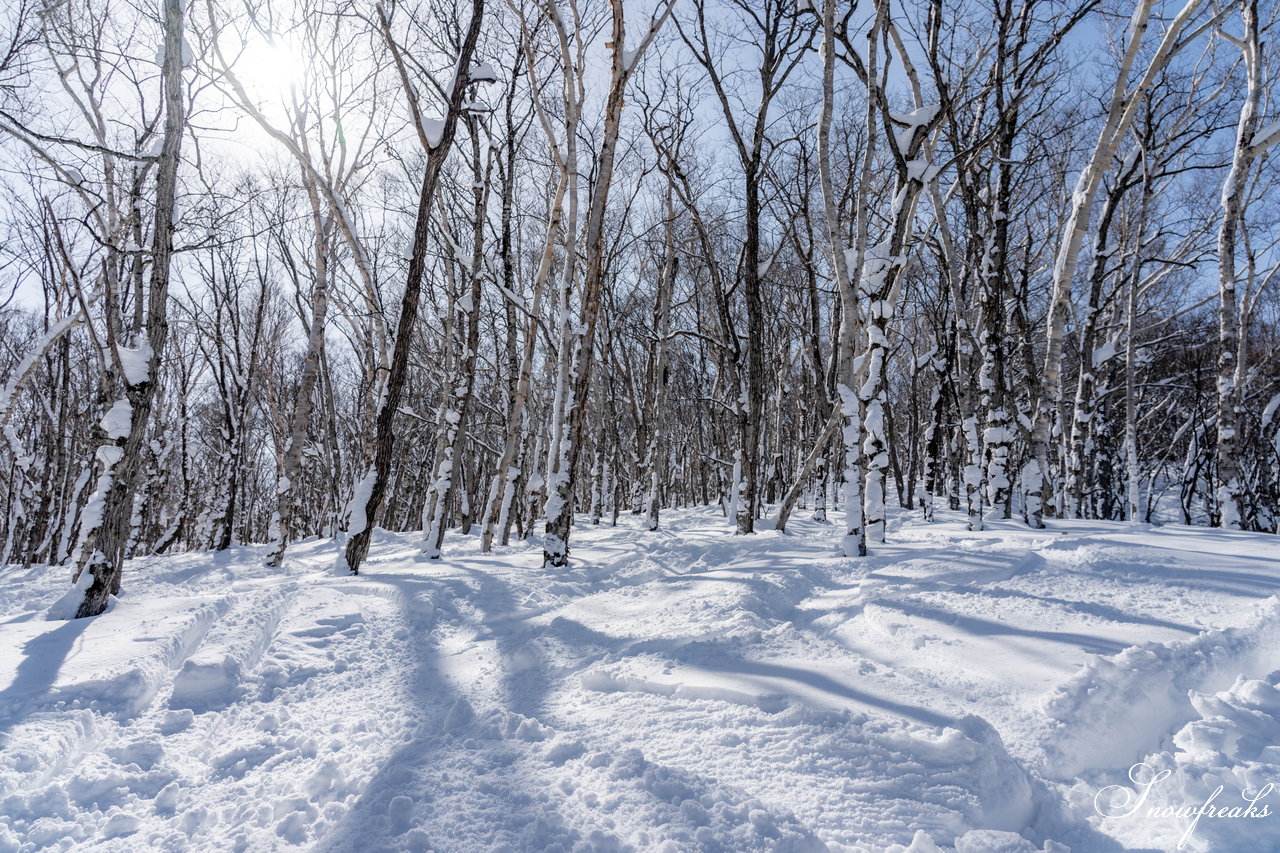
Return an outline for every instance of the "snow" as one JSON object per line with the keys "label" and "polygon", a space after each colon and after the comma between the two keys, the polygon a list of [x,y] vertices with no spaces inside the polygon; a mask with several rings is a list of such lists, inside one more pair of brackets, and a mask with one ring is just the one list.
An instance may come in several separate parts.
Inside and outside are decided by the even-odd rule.
{"label": "snow", "polygon": [[471,69],[468,80],[472,83],[490,83],[497,82],[499,78],[496,71],[490,63],[482,62]]}
{"label": "snow", "polygon": [[1092,365],[1095,370],[1099,368],[1108,361],[1115,357],[1119,349],[1120,342],[1116,340],[1112,340],[1103,344],[1101,347],[1095,348],[1092,354]]}
{"label": "snow", "polygon": [[983,441],[985,445],[1000,444],[1008,444],[1012,442],[1013,438],[1013,430],[1005,425],[986,427],[983,432]]}
{"label": "snow", "polygon": [[431,118],[423,118],[422,123],[423,130],[429,147],[433,149],[439,147],[443,138],[445,127],[445,122],[443,119]]}
{"label": "snow", "polygon": [[1273,144],[1280,140],[1280,120],[1276,120],[1270,124],[1258,130],[1252,138],[1250,147],[1256,149],[1259,154]]}
{"label": "snow", "polygon": [[7,422],[8,413],[14,397],[17,391],[39,359],[56,340],[83,321],[83,312],[77,311],[54,322],[33,349],[25,355],[21,362],[14,368],[0,393],[0,423]]}
{"label": "snow", "polygon": [[55,601],[51,604],[46,612],[46,618],[52,620],[66,620],[73,619],[83,601],[85,591],[92,585],[93,575],[91,571],[86,569],[77,576],[69,588]]}
{"label": "snow", "polygon": [[[927,125],[935,119],[941,109],[940,105],[925,105],[907,113],[890,113],[890,118],[896,123],[905,125],[904,129],[894,132],[895,141],[899,150],[906,151],[910,146],[918,129]],[[923,169],[917,177],[923,176]]]}
{"label": "snow", "polygon": [[1269,426],[1278,411],[1280,411],[1280,392],[1272,397],[1264,408],[1261,418],[1261,425],[1264,430]]}
{"label": "snow", "polygon": [[[1106,766],[1109,761],[1127,768],[1143,758],[1151,730],[1174,731],[1178,721],[1193,717],[1189,690],[1232,681],[1237,673],[1271,666],[1269,657],[1280,638],[1280,599],[1272,597],[1239,627],[1205,631],[1173,643],[1140,643],[1109,657],[1095,658],[1045,698],[1046,714],[1058,723],[1045,743],[1045,775],[1068,780],[1092,767]],[[1147,712],[1139,717],[1128,712],[1138,702],[1147,703]],[[1091,721],[1087,729],[1077,725],[1082,719]]]}
{"label": "snow", "polygon": [[371,467],[356,485],[353,496],[346,509],[348,516],[348,525],[347,532],[349,536],[354,536],[364,531],[368,524],[368,504],[371,499],[373,486],[376,479],[376,471]]}
{"label": "snow", "polygon": [[127,399],[122,398],[117,400],[100,421],[100,426],[106,435],[113,440],[120,440],[128,437],[131,429],[133,410]]}
{"label": "snow", "polygon": [[1176,732],[1168,749],[1146,756],[1128,781],[1106,792],[1112,798],[1106,805],[1117,836],[1123,841],[1133,833],[1119,818],[1131,813],[1144,815],[1151,829],[1138,841],[1191,851],[1238,849],[1267,849],[1274,844],[1275,788],[1280,770],[1280,673],[1273,673],[1262,680],[1239,676],[1228,689],[1214,693],[1191,690],[1188,698],[1194,710],[1193,719]]}
{"label": "snow", "polygon": [[153,352],[149,342],[144,339],[137,348],[130,348],[118,345],[116,349],[125,380],[130,385],[138,385],[148,381],[150,374],[150,362]]}
{"label": "snow", "polygon": [[[890,511],[886,543],[862,560],[839,556],[843,527],[792,519],[787,531],[738,536],[716,508],[664,511],[661,532],[625,514],[619,527],[579,525],[569,569],[544,569],[535,539],[480,554],[478,537],[447,536],[442,561],[419,559],[420,534],[377,532],[359,578],[332,573],[338,542],[315,539],[292,546],[280,570],[261,566],[270,545],[130,561],[123,595],[105,615],[84,621],[40,618],[67,589],[66,567],[8,567],[0,599],[0,708],[0,850],[52,847],[113,850],[733,850],[1062,853],[1174,849],[1193,818],[1176,814],[1223,788],[1214,805],[1241,805],[1246,787],[1268,817],[1200,817],[1184,850],[1270,850],[1280,828],[1280,802],[1266,784],[1280,778],[1280,559],[1271,536],[1230,531],[1098,522],[1057,522],[1044,531],[997,519],[982,533],[967,532],[965,515],[938,510],[935,525]],[[1094,799],[1136,789],[1129,770],[1140,761],[1162,776],[1134,817],[1101,814]]]}
{"label": "snow", "polygon": [[940,110],[940,105],[926,105],[906,113],[890,113],[890,117],[894,122],[913,127],[919,127],[927,124],[935,118]]}

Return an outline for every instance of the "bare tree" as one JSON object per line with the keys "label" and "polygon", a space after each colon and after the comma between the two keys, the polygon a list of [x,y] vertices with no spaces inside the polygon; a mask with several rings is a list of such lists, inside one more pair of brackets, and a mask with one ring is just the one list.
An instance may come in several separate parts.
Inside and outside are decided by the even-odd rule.
{"label": "bare tree", "polygon": [[356,574],[367,555],[372,531],[384,498],[394,445],[393,420],[399,408],[417,319],[428,242],[433,219],[432,212],[441,172],[454,140],[458,123],[471,81],[473,59],[483,20],[484,0],[473,0],[470,20],[459,44],[452,79],[438,89],[446,102],[443,119],[425,118],[404,52],[392,33],[389,12],[381,5],[377,11],[387,46],[396,64],[426,159],[420,189],[407,279],[401,301],[393,351],[385,384],[379,388],[372,461],[368,470],[356,485],[355,493],[349,505],[349,523],[344,558],[350,573]]}
{"label": "bare tree", "polygon": [[[669,15],[675,0],[664,0],[655,11],[635,47],[627,51],[625,15],[621,0],[611,0],[610,81],[603,119],[604,129],[593,171],[595,178],[589,197],[585,221],[581,308],[575,323],[570,326],[566,316],[560,346],[561,371],[556,400],[556,433],[559,439],[553,445],[553,460],[548,469],[544,563],[560,567],[568,563],[568,545],[574,511],[575,470],[584,432],[587,394],[591,386],[595,328],[599,313],[605,274],[605,218],[616,158],[625,90],[639,61]],[[549,12],[558,31],[564,26],[556,13]],[[567,68],[573,59],[566,51],[561,58]],[[560,39],[563,52],[569,41],[562,33]]]}

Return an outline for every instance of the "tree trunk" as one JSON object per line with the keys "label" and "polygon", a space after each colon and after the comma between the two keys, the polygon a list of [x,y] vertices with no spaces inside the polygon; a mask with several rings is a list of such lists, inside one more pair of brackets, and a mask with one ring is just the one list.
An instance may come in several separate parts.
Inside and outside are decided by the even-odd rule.
{"label": "tree trunk", "polygon": [[668,344],[672,295],[678,265],[674,242],[674,201],[671,189],[668,185],[665,199],[666,215],[664,229],[663,260],[659,273],[653,319],[654,342],[652,362],[649,373],[650,396],[649,429],[644,468],[649,479],[646,501],[646,528],[651,531],[659,529],[659,506],[664,468],[662,463],[663,425],[670,418],[667,409],[668,387]]}
{"label": "tree trunk", "polygon": [[[371,535],[384,499],[394,443],[393,421],[399,408],[417,316],[434,200],[441,170],[453,143],[484,13],[484,0],[473,0],[471,18],[457,61],[456,82],[450,94],[444,125],[437,144],[429,148],[419,197],[408,276],[402,298],[390,369],[377,406],[372,453],[372,464],[357,485],[348,509],[349,525],[344,557],[347,569],[356,575],[368,552]],[[416,95],[405,77],[406,96],[413,99]],[[387,42],[393,53],[397,51],[387,30]]]}
{"label": "tree trunk", "polygon": [[651,18],[649,30],[633,50],[625,51],[625,16],[622,0],[611,0],[612,22],[612,59],[610,88],[605,107],[603,133],[595,165],[593,183],[586,220],[586,246],[581,307],[575,335],[567,335],[561,344],[570,351],[561,353],[562,364],[570,364],[564,399],[557,426],[559,439],[553,448],[554,460],[550,467],[545,508],[546,536],[544,543],[544,565],[562,567],[568,564],[570,535],[574,511],[574,491],[577,461],[582,442],[593,364],[595,332],[606,270],[604,252],[605,216],[613,175],[626,85],[642,54],[670,12],[672,5],[667,3]]}
{"label": "tree trunk", "polygon": [[[101,444],[97,453],[99,472],[97,489],[82,518],[80,553],[84,561],[75,580],[85,589],[75,617],[97,616],[106,610],[110,597],[120,591],[124,551],[127,541],[134,489],[144,436],[148,427],[167,333],[168,293],[173,240],[177,174],[186,119],[182,74],[184,35],[184,12],[181,0],[163,0],[164,57],[161,70],[165,119],[157,172],[152,240],[152,264],[148,285],[145,339],[137,329],[136,354],[145,358],[145,371],[134,369],[123,371],[125,396],[119,401],[130,408],[129,428],[124,433],[116,432],[111,442]],[[87,571],[89,583],[82,583]]]}
{"label": "tree trunk", "polygon": [[1143,38],[1155,4],[1154,0],[1139,0],[1131,19],[1126,47],[1112,92],[1108,116],[1091,155],[1078,179],[1053,272],[1053,287],[1048,320],[1047,341],[1032,437],[1033,460],[1024,471],[1024,477],[1034,481],[1027,489],[1027,516],[1032,527],[1042,528],[1046,506],[1052,495],[1050,460],[1052,423],[1060,402],[1062,349],[1071,302],[1074,274],[1096,192],[1148,89],[1174,52],[1185,44],[1180,41],[1182,31],[1204,0],[1188,0],[1179,13],[1169,23],[1141,79],[1130,89],[1129,76],[1142,47]]}
{"label": "tree trunk", "polygon": [[1217,368],[1217,444],[1216,448],[1218,525],[1223,528],[1238,529],[1242,526],[1243,499],[1239,455],[1240,410],[1244,380],[1246,376],[1241,316],[1248,302],[1239,298],[1236,286],[1236,245],[1243,216],[1243,205],[1248,176],[1254,157],[1253,143],[1262,91],[1261,51],[1257,19],[1257,0],[1241,0],[1241,16],[1245,31],[1241,44],[1247,75],[1246,93],[1240,112],[1232,161],[1221,195],[1222,219],[1218,237],[1219,281],[1219,354]]}
{"label": "tree trunk", "polygon": [[303,169],[303,180],[307,187],[314,231],[314,253],[312,291],[310,302],[310,322],[305,350],[300,367],[299,384],[289,421],[289,433],[281,454],[280,477],[277,486],[277,506],[271,525],[270,537],[273,543],[267,562],[269,566],[281,566],[287,545],[295,500],[295,488],[300,479],[308,425],[310,421],[324,346],[328,307],[330,219],[322,212],[318,192],[308,179],[308,173]]}
{"label": "tree trunk", "polygon": [[472,254],[468,266],[468,290],[454,304],[458,315],[447,327],[453,332],[444,344],[454,351],[445,359],[450,369],[446,376],[437,426],[437,439],[432,478],[423,515],[424,551],[431,560],[441,557],[445,514],[455,489],[455,466],[459,464],[462,443],[470,411],[479,347],[479,323],[482,293],[481,287],[487,200],[487,173],[482,164],[478,122],[468,120],[472,148],[473,186]]}

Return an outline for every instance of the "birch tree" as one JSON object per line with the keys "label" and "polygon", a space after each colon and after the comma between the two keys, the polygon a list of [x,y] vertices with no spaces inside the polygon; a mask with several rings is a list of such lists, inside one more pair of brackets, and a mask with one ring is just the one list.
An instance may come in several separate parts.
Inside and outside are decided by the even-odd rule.
{"label": "birch tree", "polygon": [[1221,198],[1222,219],[1218,234],[1219,348],[1217,379],[1217,443],[1216,447],[1218,526],[1236,530],[1242,526],[1243,494],[1240,466],[1240,445],[1242,396],[1247,380],[1247,332],[1254,295],[1247,286],[1242,295],[1238,290],[1237,245],[1243,225],[1250,173],[1256,160],[1271,146],[1280,140],[1280,120],[1260,130],[1262,97],[1268,83],[1264,78],[1257,0],[1240,0],[1239,11],[1243,34],[1240,38],[1225,36],[1240,48],[1246,86],[1237,124],[1231,163],[1222,187]]}
{"label": "birch tree", "polygon": [[385,384],[377,385],[377,405],[370,466],[357,484],[348,508],[349,522],[343,559],[349,572],[356,575],[368,552],[371,536],[385,495],[395,440],[393,421],[400,405],[417,318],[436,194],[444,164],[454,141],[464,102],[469,101],[473,59],[483,20],[485,0],[472,0],[470,19],[460,41],[450,80],[437,86],[444,103],[444,118],[437,119],[424,116],[425,103],[421,102],[403,51],[392,31],[392,12],[382,5],[377,9],[379,23],[398,72],[419,142],[426,158],[421,181],[406,282],[401,300],[392,354]]}
{"label": "birch tree", "polygon": [[127,331],[109,328],[106,344],[123,392],[111,405],[100,423],[100,442],[97,452],[96,487],[81,517],[75,588],[84,592],[75,610],[76,618],[100,615],[121,587],[123,564],[144,436],[149,426],[161,359],[168,333],[170,266],[174,245],[175,205],[182,140],[186,129],[186,94],[183,83],[184,58],[190,54],[184,39],[184,11],[180,0],[165,0],[162,6],[162,44],[160,86],[164,120],[155,161],[155,177],[145,303],[142,307],[143,291],[139,289],[132,323]]}
{"label": "birch tree", "polygon": [[[771,150],[769,138],[770,114],[780,93],[814,39],[814,30],[806,18],[795,14],[788,0],[766,0],[757,11],[752,4],[732,0],[725,11],[732,13],[731,22],[718,23],[706,0],[695,0],[693,21],[676,21],[681,37],[707,75],[742,171],[744,212],[742,246],[735,275],[741,281],[746,320],[739,379],[741,384],[735,405],[739,442],[734,461],[733,488],[737,534],[754,533],[758,494],[760,428],[763,417],[764,275],[767,266],[762,241],[763,190],[767,160]],[[727,76],[736,72],[723,45],[716,42],[716,26],[748,27],[758,59],[753,70],[759,88],[747,94],[731,91]]]}
{"label": "birch tree", "polygon": [[[589,198],[585,220],[581,307],[575,324],[563,323],[564,334],[560,342],[561,374],[557,396],[555,432],[560,438],[553,446],[554,458],[548,469],[547,499],[545,504],[546,534],[544,545],[544,564],[563,567],[568,561],[568,545],[574,511],[575,470],[584,432],[586,409],[585,403],[591,380],[595,328],[599,313],[604,277],[604,222],[615,164],[625,92],[636,66],[669,15],[675,0],[662,0],[634,48],[627,50],[625,16],[621,0],[611,0],[610,81],[603,119],[604,128],[593,170],[595,178]],[[571,57],[561,56],[567,66]]]}
{"label": "birch tree", "polygon": [[[1042,528],[1044,512],[1055,510],[1047,504],[1053,494],[1049,456],[1053,417],[1061,391],[1062,346],[1070,309],[1075,272],[1097,190],[1155,78],[1172,59],[1214,22],[1193,25],[1204,0],[1189,0],[1166,25],[1144,66],[1139,66],[1155,6],[1154,0],[1138,0],[1131,16],[1105,119],[1095,144],[1078,177],[1053,270],[1053,286],[1042,375],[1032,437],[1032,458],[1021,477],[1028,485],[1026,498],[1029,524]],[[1133,79],[1135,68],[1142,69],[1137,78]]]}

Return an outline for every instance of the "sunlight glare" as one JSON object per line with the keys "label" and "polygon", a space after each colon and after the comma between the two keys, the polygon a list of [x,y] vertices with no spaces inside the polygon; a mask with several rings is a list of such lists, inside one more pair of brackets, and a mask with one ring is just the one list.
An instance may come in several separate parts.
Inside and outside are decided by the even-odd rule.
{"label": "sunlight glare", "polygon": [[253,37],[245,43],[234,64],[234,72],[251,94],[258,98],[276,101],[287,101],[292,88],[302,83],[304,76],[304,65],[299,57],[278,38],[270,41],[262,37]]}

